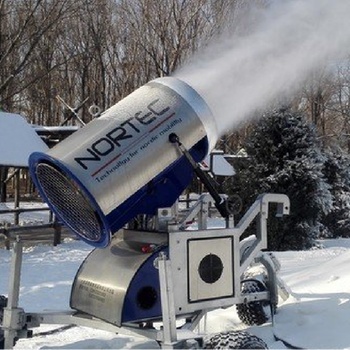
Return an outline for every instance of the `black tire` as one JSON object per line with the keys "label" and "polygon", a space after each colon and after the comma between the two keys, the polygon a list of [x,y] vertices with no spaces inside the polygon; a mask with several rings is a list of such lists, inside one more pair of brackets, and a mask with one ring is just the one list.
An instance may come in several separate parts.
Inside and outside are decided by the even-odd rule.
{"label": "black tire", "polygon": [[4,342],[4,336],[3,331],[0,330],[0,349],[4,349],[4,345],[5,347]]}
{"label": "black tire", "polygon": [[[254,301],[248,303],[236,305],[236,309],[240,320],[245,324],[250,326],[253,325],[261,325],[267,322],[269,318],[268,312],[266,310],[269,306],[269,302],[265,301]],[[242,282],[242,295],[266,291],[267,289],[263,283],[257,280],[247,280]]]}
{"label": "black tire", "polygon": [[224,332],[216,334],[210,337],[205,343],[205,349],[268,349],[266,343],[260,338],[247,332],[239,331],[230,331],[228,332]]}
{"label": "black tire", "polygon": [[[7,298],[5,296],[1,295],[0,296],[0,325],[2,324],[3,316],[3,308],[7,306]],[[4,333],[2,329],[0,327],[0,349],[4,349]]]}

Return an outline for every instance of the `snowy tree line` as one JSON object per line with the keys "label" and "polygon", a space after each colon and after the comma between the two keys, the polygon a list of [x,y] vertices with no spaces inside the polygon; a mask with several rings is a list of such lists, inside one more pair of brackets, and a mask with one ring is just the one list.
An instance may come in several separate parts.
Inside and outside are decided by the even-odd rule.
{"label": "snowy tree line", "polygon": [[[90,105],[96,104],[105,109],[109,107],[141,85],[154,78],[169,75],[185,64],[192,55],[224,32],[249,31],[247,23],[242,20],[243,14],[253,6],[268,6],[268,0],[166,0],[160,1],[152,0],[0,0],[0,107],[8,111],[22,113],[32,124],[57,125],[64,120],[63,109],[56,97],[60,95],[69,105],[76,106],[89,97],[89,101],[81,110],[82,120],[89,121],[91,117],[87,110]],[[302,86],[292,103],[305,113],[310,121],[316,125],[319,137],[326,143],[335,142],[348,151],[350,150],[350,59],[338,65],[315,71],[313,77]],[[246,135],[246,128],[230,137],[228,144],[234,147]]]}
{"label": "snowy tree line", "polygon": [[[268,6],[268,1],[259,0],[66,0],[0,0],[0,106],[3,110],[23,114],[31,124],[58,125],[65,119],[63,108],[57,99],[57,95],[74,107],[89,97],[89,102],[83,106],[80,116],[87,123],[91,118],[87,108],[94,103],[104,110],[148,81],[157,77],[171,75],[175,70],[184,65],[193,54],[225,32],[250,30],[241,19],[241,14],[250,10],[251,5]],[[261,123],[245,125],[241,129],[223,137],[220,146],[228,151],[244,147],[249,155],[249,162],[243,164],[228,191],[240,193],[246,205],[251,204],[253,197],[262,192],[285,192],[291,197],[293,214],[283,222],[272,222],[271,249],[299,248],[311,245],[313,238],[321,236],[350,236],[350,177],[349,173],[350,131],[350,58],[338,65],[328,66],[314,72],[313,77],[306,82],[288,104],[289,111],[268,113]]]}
{"label": "snowy tree line", "polygon": [[[242,21],[243,13],[253,5],[268,6],[267,0],[161,0],[4,0],[0,0],[0,107],[5,110],[24,114],[32,124],[56,125],[64,120],[62,106],[56,98],[57,94],[74,107],[89,97],[89,100],[81,112],[82,120],[89,121],[91,117],[88,112],[89,105],[96,104],[104,109],[109,107],[141,85],[154,78],[171,74],[178,68],[184,65],[194,53],[225,32],[249,30],[246,22]],[[326,67],[322,70],[315,71],[313,78],[303,85],[292,103],[305,112],[309,119],[315,123],[319,134],[326,142],[335,141],[350,150],[350,107],[350,59],[338,66]],[[244,137],[245,131],[241,131],[238,137]],[[236,136],[230,143],[238,142]]]}
{"label": "snowy tree line", "polygon": [[57,125],[63,120],[62,107],[55,98],[59,95],[73,107],[89,97],[89,102],[82,111],[82,119],[87,122],[91,117],[87,112],[88,106],[94,103],[104,109],[109,107],[138,87],[157,77],[170,75],[175,69],[182,65],[191,54],[224,29],[224,23],[231,22],[236,8],[245,6],[243,0],[161,0],[0,0],[0,106],[5,110],[22,113],[33,123],[51,125]]}

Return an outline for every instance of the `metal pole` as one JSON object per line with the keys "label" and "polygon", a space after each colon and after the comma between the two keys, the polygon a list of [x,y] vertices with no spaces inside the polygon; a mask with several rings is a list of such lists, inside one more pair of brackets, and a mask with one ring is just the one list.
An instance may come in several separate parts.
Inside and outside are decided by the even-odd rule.
{"label": "metal pole", "polygon": [[12,349],[15,344],[16,337],[18,332],[18,330],[22,329],[21,315],[23,314],[23,310],[18,308],[19,300],[20,285],[21,271],[22,261],[23,247],[22,243],[19,239],[14,243],[13,247],[10,272],[9,289],[7,306],[4,310],[3,320],[3,324],[5,339],[5,349]]}
{"label": "metal pole", "polygon": [[60,244],[61,242],[61,237],[62,233],[61,226],[58,221],[56,216],[55,215],[54,225],[53,223],[54,229],[54,238],[53,245],[56,246]]}
{"label": "metal pole", "polygon": [[[15,191],[14,206],[15,208],[19,208],[20,202],[20,173],[19,168],[16,172],[15,177]],[[19,224],[19,212],[15,212],[14,217],[14,224],[17,225]]]}
{"label": "metal pole", "polygon": [[162,348],[173,348],[172,344],[177,341],[176,321],[175,308],[174,296],[173,291],[173,286],[171,272],[171,268],[170,261],[164,253],[160,253],[158,260],[158,264],[160,285],[162,313],[163,323],[163,337]]}
{"label": "metal pole", "polygon": [[226,218],[230,216],[231,214],[230,208],[229,208],[227,199],[223,198],[218,192],[213,183],[212,179],[203,171],[202,171],[200,167],[193,158],[190,153],[183,145],[180,141],[178,136],[174,133],[169,135],[169,141],[175,144],[179,150],[191,165],[193,170],[196,175],[201,181],[201,182],[212,197],[215,203],[215,205],[222,217]]}

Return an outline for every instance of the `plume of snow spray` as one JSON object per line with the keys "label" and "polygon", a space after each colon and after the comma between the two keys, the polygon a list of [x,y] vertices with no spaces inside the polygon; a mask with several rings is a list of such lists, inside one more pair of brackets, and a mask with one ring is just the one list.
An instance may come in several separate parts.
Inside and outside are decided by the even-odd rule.
{"label": "plume of snow spray", "polygon": [[223,134],[236,127],[243,121],[250,117],[257,111],[265,108],[276,99],[289,97],[296,88],[316,70],[329,62],[340,60],[350,53],[350,0],[276,0],[258,14],[259,21],[248,35],[227,40],[217,43],[193,59],[192,63],[177,72],[176,76],[190,84],[200,93],[210,106],[217,121],[219,134]]}

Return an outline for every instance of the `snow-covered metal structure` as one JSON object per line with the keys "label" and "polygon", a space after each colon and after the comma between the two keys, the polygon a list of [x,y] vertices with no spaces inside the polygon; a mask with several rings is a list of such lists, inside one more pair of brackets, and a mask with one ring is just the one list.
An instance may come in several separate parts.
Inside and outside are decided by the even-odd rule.
{"label": "snow-covered metal structure", "polygon": [[28,157],[34,152],[45,152],[49,149],[31,126],[21,115],[11,113],[7,113],[0,111],[0,166],[19,167],[28,167]]}

